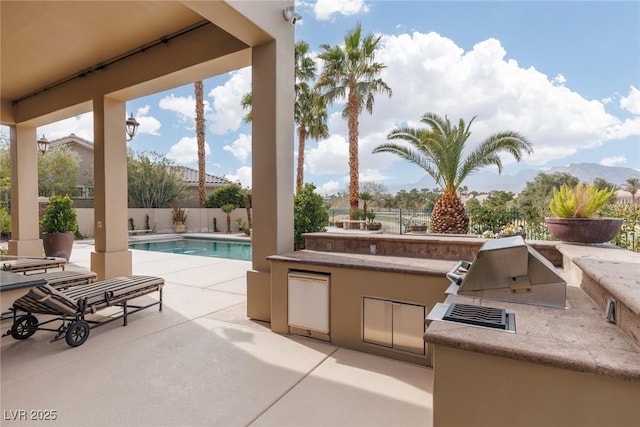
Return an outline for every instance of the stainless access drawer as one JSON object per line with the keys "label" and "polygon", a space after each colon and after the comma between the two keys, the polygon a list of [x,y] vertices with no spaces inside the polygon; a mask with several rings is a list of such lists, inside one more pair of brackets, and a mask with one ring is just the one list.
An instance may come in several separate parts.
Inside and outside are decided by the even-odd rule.
{"label": "stainless access drawer", "polygon": [[424,306],[401,303],[393,303],[393,348],[420,354],[424,354],[424,347],[425,345],[423,337],[425,330],[424,320],[426,315]]}
{"label": "stainless access drawer", "polygon": [[399,302],[376,298],[363,297],[363,342],[369,343],[418,354],[425,354],[425,344],[423,339],[424,331],[425,307],[421,305]]}
{"label": "stainless access drawer", "polygon": [[370,298],[364,298],[363,309],[363,341],[370,343],[391,347],[393,343],[392,331],[393,323],[393,308],[391,303],[385,300]]}

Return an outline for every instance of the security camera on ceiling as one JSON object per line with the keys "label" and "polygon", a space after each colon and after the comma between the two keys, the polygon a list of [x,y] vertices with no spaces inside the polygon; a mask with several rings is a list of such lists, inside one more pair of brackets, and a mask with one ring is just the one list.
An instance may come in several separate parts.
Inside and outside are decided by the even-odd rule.
{"label": "security camera on ceiling", "polygon": [[295,12],[295,10],[294,6],[287,6],[283,11],[283,16],[286,21],[292,23],[290,24],[295,25],[297,21],[302,19],[301,15]]}

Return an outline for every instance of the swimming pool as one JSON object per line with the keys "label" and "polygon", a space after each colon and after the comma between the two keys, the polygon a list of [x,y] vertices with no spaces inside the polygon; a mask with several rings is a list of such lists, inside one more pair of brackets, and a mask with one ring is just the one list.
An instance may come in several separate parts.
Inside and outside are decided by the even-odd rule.
{"label": "swimming pool", "polygon": [[252,259],[252,249],[250,241],[229,240],[225,239],[185,238],[177,238],[179,239],[133,242],[129,242],[129,248],[134,249],[170,253],[201,256],[251,261]]}

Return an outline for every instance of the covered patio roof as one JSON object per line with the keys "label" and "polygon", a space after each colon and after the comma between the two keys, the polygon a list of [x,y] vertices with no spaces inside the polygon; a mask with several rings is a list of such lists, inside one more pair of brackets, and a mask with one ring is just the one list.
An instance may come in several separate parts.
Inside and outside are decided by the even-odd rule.
{"label": "covered patio roof", "polygon": [[[94,165],[96,245],[91,267],[101,279],[131,273],[131,257],[127,245],[126,148],[124,126],[126,101],[173,88],[251,65],[253,94],[253,156],[253,160],[254,261],[248,282],[257,282],[268,293],[269,271],[267,256],[293,249],[293,69],[294,27],[283,19],[283,9],[294,4],[290,1],[129,1],[1,1],[0,6],[0,123],[10,127],[12,170],[12,239],[9,243],[9,253],[16,255],[40,255],[42,246],[38,233],[36,128],[83,113],[93,112],[95,155]],[[263,318],[269,316],[266,305],[257,310]]]}

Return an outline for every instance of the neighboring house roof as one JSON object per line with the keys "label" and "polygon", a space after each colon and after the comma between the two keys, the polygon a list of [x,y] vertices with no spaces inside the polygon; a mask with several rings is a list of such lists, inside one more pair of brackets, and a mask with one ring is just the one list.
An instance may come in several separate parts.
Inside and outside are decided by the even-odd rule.
{"label": "neighboring house roof", "polygon": [[85,148],[92,151],[94,150],[94,145],[92,141],[87,140],[72,133],[70,135],[50,141],[50,145],[70,145],[74,144]]}
{"label": "neighboring house roof", "polygon": [[[184,182],[188,184],[193,184],[197,185],[199,181],[198,170],[184,166],[171,166],[171,169],[175,170],[178,173],[182,174]],[[231,184],[232,182],[225,178],[219,177],[209,173],[205,173],[205,183],[208,184],[222,185]]]}
{"label": "neighboring house roof", "polygon": [[[90,151],[94,151],[94,145],[92,141],[87,140],[72,133],[70,135],[50,141],[52,145],[80,146]],[[185,183],[189,186],[198,185],[198,170],[184,166],[175,165],[169,167],[181,174]],[[206,172],[205,179],[205,183],[208,187],[212,185],[219,186],[233,183],[229,180]]]}

